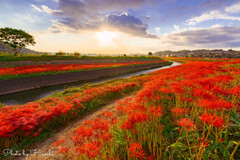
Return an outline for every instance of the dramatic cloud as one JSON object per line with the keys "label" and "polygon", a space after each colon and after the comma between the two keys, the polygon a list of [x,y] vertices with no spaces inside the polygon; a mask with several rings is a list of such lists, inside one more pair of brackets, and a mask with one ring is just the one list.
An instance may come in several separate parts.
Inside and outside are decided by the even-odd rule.
{"label": "dramatic cloud", "polygon": [[86,30],[91,31],[96,31],[102,29],[109,29],[125,33],[136,36],[148,38],[156,38],[156,36],[148,34],[147,31],[148,27],[145,23],[144,25],[141,20],[133,16],[131,16],[125,13],[120,15],[112,13],[122,13],[130,9],[135,9],[145,4],[150,4],[155,0],[117,0],[119,1],[105,0],[59,0],[59,7],[58,9],[62,12],[55,12],[55,15],[62,17],[58,24],[54,26],[56,28],[60,26],[63,27],[68,27],[75,30],[84,31]]}
{"label": "dramatic cloud", "polygon": [[156,36],[148,34],[147,31],[147,27],[149,26],[142,24],[142,22],[140,20],[132,16],[130,16],[126,14],[122,14],[120,15],[111,15],[107,16],[106,21],[109,27],[114,29],[118,31],[124,32],[129,34],[132,35],[149,38],[157,38]]}
{"label": "dramatic cloud", "polygon": [[108,15],[101,19],[97,21],[90,21],[86,23],[81,22],[77,19],[65,17],[60,20],[57,25],[53,26],[54,27],[53,32],[60,32],[59,29],[64,28],[66,29],[66,27],[74,30],[85,31],[93,31],[95,32],[101,30],[107,30],[121,32],[134,36],[148,38],[157,38],[157,36],[147,33],[148,25],[144,24],[138,19],[125,13],[118,15]]}
{"label": "dramatic cloud", "polygon": [[174,33],[167,35],[164,39],[165,42],[168,43],[175,45],[182,46],[190,46],[204,48],[209,48],[213,47],[217,48],[218,47],[222,48],[239,47],[240,45],[240,26],[232,27],[217,27],[215,26],[210,28],[204,29],[193,29],[191,30]]}

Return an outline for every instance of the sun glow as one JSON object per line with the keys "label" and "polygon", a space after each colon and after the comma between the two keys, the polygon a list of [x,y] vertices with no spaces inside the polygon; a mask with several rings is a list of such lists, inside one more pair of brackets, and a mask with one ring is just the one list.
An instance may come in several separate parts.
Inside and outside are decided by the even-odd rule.
{"label": "sun glow", "polygon": [[97,39],[100,41],[102,45],[108,45],[112,44],[113,39],[116,37],[117,37],[117,33],[116,32],[104,31],[102,32],[97,32],[96,35]]}

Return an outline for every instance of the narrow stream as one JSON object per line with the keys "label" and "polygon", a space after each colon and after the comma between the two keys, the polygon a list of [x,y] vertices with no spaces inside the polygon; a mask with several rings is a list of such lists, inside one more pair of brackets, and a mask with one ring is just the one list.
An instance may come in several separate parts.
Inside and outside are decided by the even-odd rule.
{"label": "narrow stream", "polygon": [[[71,83],[58,85],[47,87],[31,90],[15,93],[3,96],[0,97],[0,102],[6,105],[7,105],[26,104],[24,103],[35,101],[45,97],[47,97],[51,95],[57,91],[58,92],[60,92],[70,87],[79,87],[86,83],[80,82],[73,82],[75,83]],[[153,69],[145,70],[137,72],[125,74],[110,78],[106,78],[101,80],[92,81],[88,81],[91,82],[93,84],[104,82],[111,80],[122,78],[128,78],[133,76],[137,76],[143,74],[145,74],[159,70],[169,68],[180,65],[182,63],[174,62],[173,63],[171,66],[167,66]]]}

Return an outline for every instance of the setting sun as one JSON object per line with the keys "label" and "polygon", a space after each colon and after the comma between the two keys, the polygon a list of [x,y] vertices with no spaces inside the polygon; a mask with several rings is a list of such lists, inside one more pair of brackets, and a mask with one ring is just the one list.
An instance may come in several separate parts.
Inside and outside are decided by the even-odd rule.
{"label": "setting sun", "polygon": [[116,32],[105,31],[101,32],[97,32],[96,35],[97,39],[102,43],[100,44],[107,45],[111,44],[111,43],[113,39],[114,38],[118,35],[117,34]]}

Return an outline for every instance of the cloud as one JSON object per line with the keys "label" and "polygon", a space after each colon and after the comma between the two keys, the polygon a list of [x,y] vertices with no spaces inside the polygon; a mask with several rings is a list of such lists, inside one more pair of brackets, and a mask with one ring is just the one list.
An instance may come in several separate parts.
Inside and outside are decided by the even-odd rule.
{"label": "cloud", "polygon": [[40,8],[35,5],[31,4],[32,7],[39,12],[44,12],[50,14],[56,13],[60,13],[62,11],[59,10],[55,10],[51,9],[47,6],[43,5],[41,5],[41,8]]}
{"label": "cloud", "polygon": [[43,12],[42,9],[41,9],[36,6],[32,4],[30,5],[36,10],[40,12]]}
{"label": "cloud", "polygon": [[157,37],[148,33],[147,34],[147,30],[148,26],[144,24],[138,19],[132,16],[126,14],[122,14],[120,15],[111,15],[107,16],[105,20],[108,26],[109,27],[114,29],[115,30],[126,33],[131,35],[148,38],[157,38]]}
{"label": "cloud", "polygon": [[172,26],[174,27],[174,29],[178,31],[179,30],[179,26],[177,25]]}
{"label": "cloud", "polygon": [[135,9],[146,4],[150,4],[154,2],[154,0],[107,0],[59,0],[59,9],[62,10],[64,15],[67,16],[74,16],[74,17],[78,16],[82,17],[86,16],[90,17],[97,14],[100,15],[104,13],[105,12],[124,12],[128,9]]}
{"label": "cloud", "polygon": [[225,11],[231,13],[239,13],[240,11],[240,2],[238,3],[237,3],[231,6],[225,8]]}
{"label": "cloud", "polygon": [[192,18],[186,21],[188,25],[196,25],[198,23],[203,22],[209,20],[217,19],[228,20],[240,21],[240,17],[230,16],[224,13],[219,12],[221,11],[214,10],[216,11],[210,11],[203,14],[201,16]]}
{"label": "cloud", "polygon": [[115,15],[107,15],[103,18],[99,20],[91,21],[86,22],[88,23],[84,23],[84,22],[74,18],[65,17],[60,20],[57,25],[53,26],[55,31],[53,32],[56,32],[56,30],[60,30],[57,32],[61,32],[61,29],[70,31],[74,32],[79,31],[90,31],[94,32],[102,30],[108,30],[113,31],[126,33],[126,34],[138,37],[151,38],[157,38],[157,36],[149,34],[147,31],[148,27],[147,25],[142,23],[141,20],[138,19],[125,13],[123,13],[119,15],[113,14]]}
{"label": "cloud", "polygon": [[156,27],[155,29],[156,33],[160,34],[161,28],[160,27]]}
{"label": "cloud", "polygon": [[202,9],[206,10],[210,11],[208,10],[213,10],[225,8],[225,6],[226,6],[235,1],[237,0],[230,0],[232,1],[224,0],[208,0],[204,2],[200,5],[201,10]]}
{"label": "cloud", "polygon": [[49,7],[43,5],[41,6],[43,11],[50,14],[61,12],[60,10],[54,10],[49,8]]}
{"label": "cloud", "polygon": [[[55,28],[67,28],[79,31],[98,31],[102,29],[110,29],[116,31],[122,32],[130,35],[142,37],[147,38],[156,38],[156,36],[152,35],[147,32],[148,25],[142,23],[141,19],[127,14],[126,11],[129,9],[136,9],[144,5],[150,4],[154,2],[154,0],[114,0],[116,1],[108,0],[84,0],[86,1],[80,0],[59,0],[59,6],[58,10],[62,11],[53,13],[61,18],[60,19],[57,24],[54,25]],[[113,14],[117,12],[119,14]]]}
{"label": "cloud", "polygon": [[187,31],[183,31],[166,35],[163,39],[165,43],[169,43],[173,45],[184,46],[192,47],[205,48],[218,48],[216,47],[222,48],[239,47],[240,45],[240,26],[231,27],[215,26],[211,26],[213,27],[202,29],[192,29]]}

